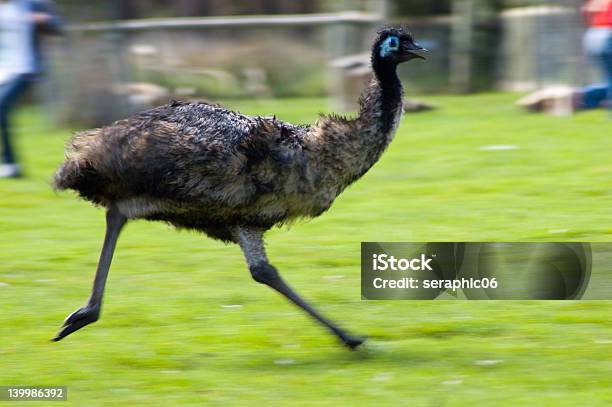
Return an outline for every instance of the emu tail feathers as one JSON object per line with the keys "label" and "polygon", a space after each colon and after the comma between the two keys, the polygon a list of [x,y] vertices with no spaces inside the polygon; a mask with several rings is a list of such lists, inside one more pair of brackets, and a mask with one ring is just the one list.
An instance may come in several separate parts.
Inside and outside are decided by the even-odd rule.
{"label": "emu tail feathers", "polygon": [[75,189],[79,179],[80,175],[79,165],[77,161],[68,158],[60,167],[56,172],[54,176],[54,187],[56,190]]}
{"label": "emu tail feathers", "polygon": [[57,171],[54,178],[54,188],[57,190],[63,190],[70,189],[75,191],[83,198],[97,205],[106,205],[109,198],[105,193],[108,185],[107,180],[103,177],[86,161],[82,161],[69,157]]}

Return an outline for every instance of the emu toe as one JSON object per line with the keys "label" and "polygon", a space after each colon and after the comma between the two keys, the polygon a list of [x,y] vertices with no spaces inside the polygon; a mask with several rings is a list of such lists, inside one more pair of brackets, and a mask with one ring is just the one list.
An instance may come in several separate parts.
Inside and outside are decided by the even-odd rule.
{"label": "emu toe", "polygon": [[98,320],[99,316],[99,309],[85,306],[85,307],[80,308],[67,317],[60,331],[51,341],[59,341],[65,337],[81,328]]}
{"label": "emu toe", "polygon": [[342,340],[345,345],[351,350],[354,350],[366,341],[366,337],[362,337],[348,336],[343,337]]}

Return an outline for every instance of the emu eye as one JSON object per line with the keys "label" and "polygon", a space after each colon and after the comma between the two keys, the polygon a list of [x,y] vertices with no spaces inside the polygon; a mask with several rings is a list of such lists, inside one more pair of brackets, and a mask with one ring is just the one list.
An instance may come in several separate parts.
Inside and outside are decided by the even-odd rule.
{"label": "emu eye", "polygon": [[393,52],[398,50],[399,48],[399,38],[396,36],[390,36],[384,40],[380,47],[380,56],[382,57],[386,57],[392,53]]}

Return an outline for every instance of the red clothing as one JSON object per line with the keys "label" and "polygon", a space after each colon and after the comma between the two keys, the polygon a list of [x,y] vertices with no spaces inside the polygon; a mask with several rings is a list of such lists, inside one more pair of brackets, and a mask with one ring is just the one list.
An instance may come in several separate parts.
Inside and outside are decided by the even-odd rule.
{"label": "red clothing", "polygon": [[601,3],[601,1],[591,0],[587,2],[585,9],[585,13],[589,27],[603,27],[612,28],[612,0],[609,0],[599,7],[589,8],[589,3]]}

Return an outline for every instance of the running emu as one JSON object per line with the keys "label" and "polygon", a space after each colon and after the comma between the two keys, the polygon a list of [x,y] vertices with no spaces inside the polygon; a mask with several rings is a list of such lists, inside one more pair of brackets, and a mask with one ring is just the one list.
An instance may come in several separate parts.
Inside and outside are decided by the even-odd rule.
{"label": "running emu", "polygon": [[296,126],[271,118],[246,116],[206,103],[173,102],[116,122],[107,127],[80,132],[68,145],[66,160],[55,175],[56,189],[74,189],[83,198],[106,208],[106,234],[90,298],[87,304],[67,317],[61,330],[53,340],[58,341],[79,329],[98,320],[107,276],[119,234],[128,220],[143,219],[167,222],[177,227],[202,231],[210,237],[239,244],[254,280],[269,286],[286,297],[330,330],[351,350],[360,345],[365,339],[352,336],[317,312],[288,286],[268,260],[264,247],[264,233],[273,226],[304,217],[317,217],[327,210],[338,195],[349,185],[365,174],[377,161],[392,139],[402,114],[402,85],[395,71],[399,63],[422,57],[414,51],[425,50],[415,43],[410,33],[402,28],[386,28],[380,31],[372,50],[372,63],[375,77],[361,98],[360,116],[351,120],[332,115],[320,118],[313,126]]}

